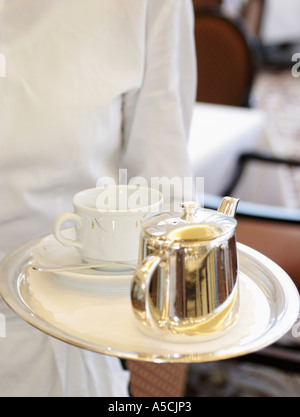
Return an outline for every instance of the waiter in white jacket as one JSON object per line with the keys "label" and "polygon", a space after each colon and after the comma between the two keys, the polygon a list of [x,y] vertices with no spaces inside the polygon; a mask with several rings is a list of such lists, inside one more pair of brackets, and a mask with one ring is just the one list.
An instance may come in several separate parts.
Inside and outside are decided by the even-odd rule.
{"label": "waiter in white jacket", "polygon": [[[30,239],[50,232],[54,218],[62,211],[71,210],[72,195],[83,189],[94,187],[102,176],[118,177],[119,168],[127,168],[129,177],[139,175],[148,179],[152,176],[190,176],[186,146],[195,93],[195,64],[192,2],[186,0],[0,0],[0,53],[5,59],[5,75],[0,78],[0,259],[10,250]],[[0,312],[6,319],[6,337],[0,337],[0,396],[128,396],[129,371],[123,370],[119,359],[83,350],[54,339],[22,321],[0,298]]]}

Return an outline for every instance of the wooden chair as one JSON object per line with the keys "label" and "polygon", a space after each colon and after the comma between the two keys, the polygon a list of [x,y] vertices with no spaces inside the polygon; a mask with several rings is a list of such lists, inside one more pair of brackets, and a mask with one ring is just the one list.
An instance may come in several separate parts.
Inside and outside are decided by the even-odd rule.
{"label": "wooden chair", "polygon": [[198,80],[197,97],[197,101],[218,104],[241,106],[249,106],[250,100],[250,95],[255,75],[258,68],[260,51],[257,39],[252,33],[248,32],[246,26],[241,18],[235,18],[227,16],[222,12],[220,7],[203,7],[195,6],[195,39],[197,59]]}
{"label": "wooden chair", "polygon": [[[266,255],[277,263],[291,276],[300,291],[300,259],[299,255],[300,245],[300,210],[252,203],[242,201],[238,207],[237,216],[238,222],[237,237],[240,242],[252,247]],[[221,196],[226,195],[240,197],[235,193],[235,189],[242,178],[248,164],[263,164],[268,166],[275,165],[294,167],[300,169],[300,160],[283,158],[269,154],[258,152],[245,152],[238,157],[234,174],[228,184],[224,189],[220,196],[213,196],[207,197],[207,203],[215,208]]]}
{"label": "wooden chair", "polygon": [[[294,281],[300,291],[300,260],[299,256],[300,244],[300,210],[294,210],[278,207],[274,207],[258,205],[250,205],[246,203],[243,210],[239,212],[239,223],[238,230],[240,241],[258,250],[268,256],[282,267],[291,277]],[[294,167],[300,169],[300,160],[289,159],[259,152],[245,152],[239,156],[236,166],[235,172],[229,184],[223,191],[222,195],[232,195],[244,172],[249,163],[263,164],[268,166],[275,165]]]}

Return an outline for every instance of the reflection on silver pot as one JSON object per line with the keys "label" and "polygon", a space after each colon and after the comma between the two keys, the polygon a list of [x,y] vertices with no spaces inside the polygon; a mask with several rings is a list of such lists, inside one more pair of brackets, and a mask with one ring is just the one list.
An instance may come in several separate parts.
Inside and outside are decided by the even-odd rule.
{"label": "reflection on silver pot", "polygon": [[239,200],[225,196],[217,212],[198,207],[194,202],[183,203],[183,212],[181,217],[177,217],[174,213],[164,213],[153,217],[144,223],[141,234],[139,265],[134,276],[131,289],[131,302],[135,318],[140,329],[149,336],[160,337],[166,340],[183,342],[204,340],[216,337],[231,327],[236,320],[239,310],[238,265],[235,230],[237,222],[234,217]]}

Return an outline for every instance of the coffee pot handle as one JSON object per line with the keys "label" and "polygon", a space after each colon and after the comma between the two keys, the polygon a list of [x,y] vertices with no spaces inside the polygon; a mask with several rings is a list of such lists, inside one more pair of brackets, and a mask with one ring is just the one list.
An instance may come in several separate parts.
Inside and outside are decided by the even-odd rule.
{"label": "coffee pot handle", "polygon": [[146,258],[141,262],[136,270],[132,281],[131,290],[131,302],[134,313],[138,323],[143,329],[144,332],[148,326],[152,331],[159,332],[162,330],[151,311],[151,304],[150,288],[153,276],[154,273],[162,261],[162,257],[154,253]]}

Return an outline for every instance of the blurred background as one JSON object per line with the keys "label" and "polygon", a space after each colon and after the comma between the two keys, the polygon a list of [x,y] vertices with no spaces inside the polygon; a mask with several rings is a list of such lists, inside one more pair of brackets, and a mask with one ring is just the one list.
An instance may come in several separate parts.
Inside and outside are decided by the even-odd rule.
{"label": "blurred background", "polygon": [[[196,175],[204,176],[206,206],[216,208],[215,197],[229,194],[241,198],[237,234],[238,240],[262,252],[279,264],[290,276],[300,290],[300,214],[300,24],[300,0],[193,0],[195,12],[195,35],[198,63],[198,82],[197,105],[191,130],[190,154]],[[186,395],[200,397],[210,396],[233,397],[300,397],[300,339],[290,332],[274,345],[259,352],[232,360],[191,365],[189,369]]]}

